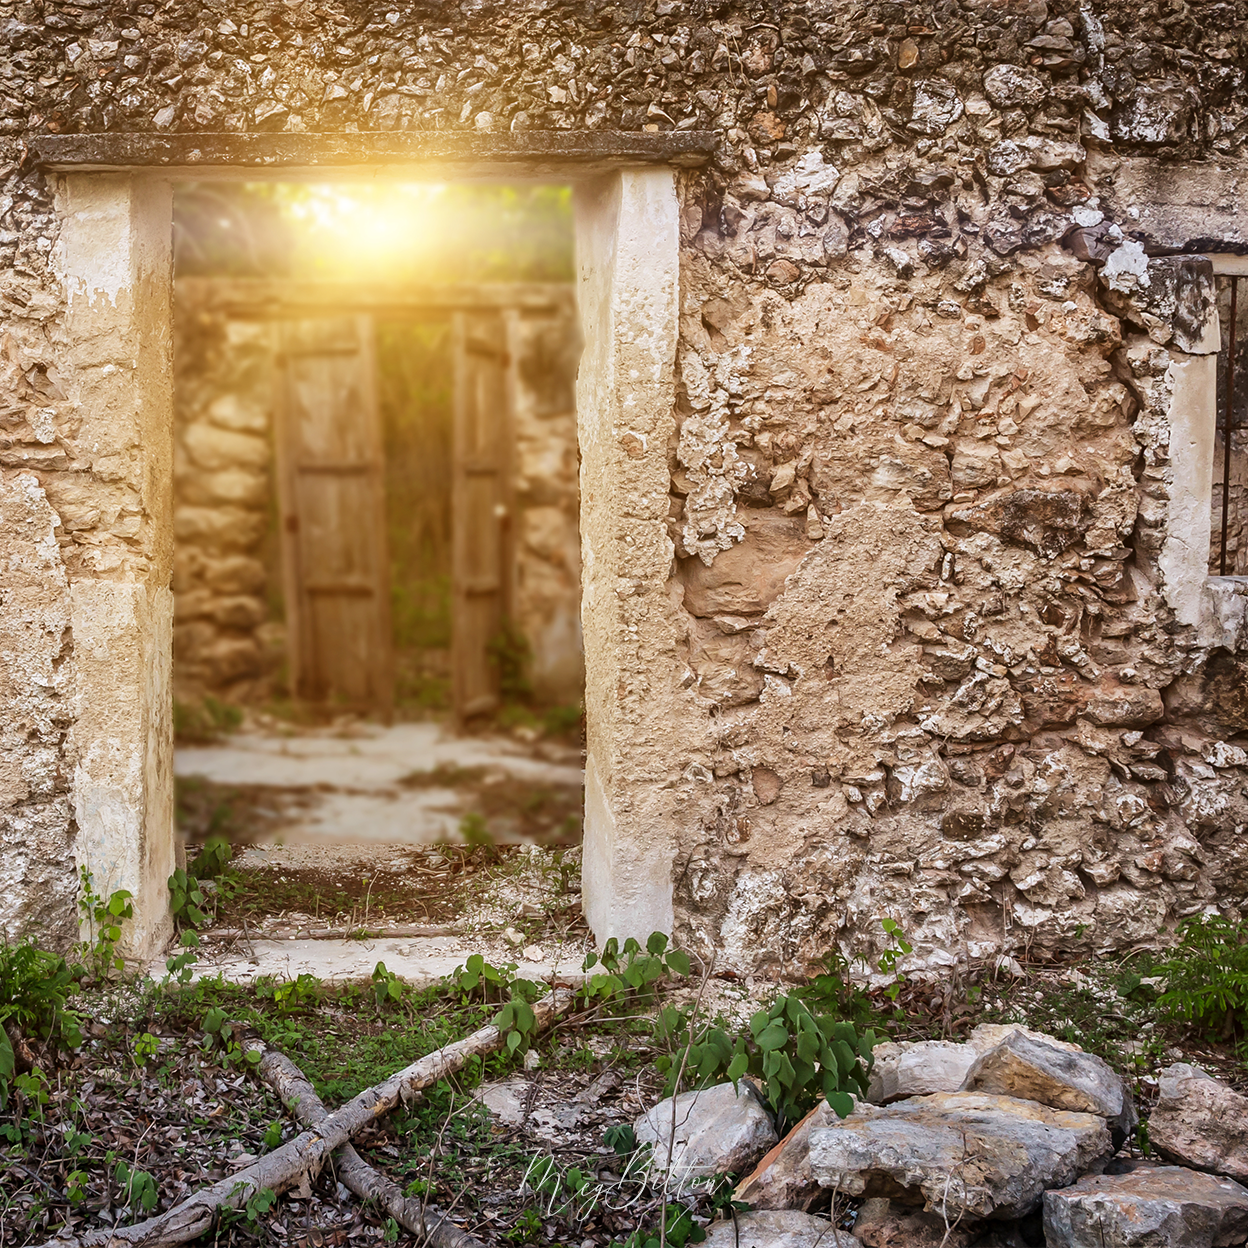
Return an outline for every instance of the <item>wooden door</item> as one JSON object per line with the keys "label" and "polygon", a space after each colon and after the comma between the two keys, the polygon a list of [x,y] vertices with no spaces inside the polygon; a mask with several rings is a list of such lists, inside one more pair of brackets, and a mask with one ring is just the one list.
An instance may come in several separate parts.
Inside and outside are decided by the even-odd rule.
{"label": "wooden door", "polygon": [[456,313],[453,328],[455,359],[454,445],[452,511],[452,648],[453,696],[456,717],[461,721],[494,709],[499,703],[498,671],[490,656],[490,644],[499,635],[511,605],[512,534],[510,484],[511,475],[513,382],[510,313]]}
{"label": "wooden door", "polygon": [[376,392],[373,323],[367,315],[297,320],[279,323],[276,441],[289,659],[293,692],[298,698],[390,713],[393,703],[393,659],[383,474],[383,447]]}

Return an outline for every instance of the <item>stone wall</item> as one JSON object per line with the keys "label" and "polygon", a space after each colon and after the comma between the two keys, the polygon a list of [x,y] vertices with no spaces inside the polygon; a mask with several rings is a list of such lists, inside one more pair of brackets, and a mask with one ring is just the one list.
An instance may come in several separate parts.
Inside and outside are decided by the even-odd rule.
{"label": "stone wall", "polygon": [[[281,596],[281,569],[271,518],[275,511],[272,434],[275,337],[274,324],[227,310],[245,300],[244,283],[199,278],[178,282],[176,303],[175,390],[175,675],[177,696],[191,704],[206,694],[234,703],[258,702],[282,691],[285,659],[284,624],[273,611]],[[515,491],[517,538],[513,573],[516,623],[531,645],[530,677],[535,696],[544,703],[578,703],[584,681],[579,622],[579,547],[575,400],[572,387],[579,348],[571,300],[561,291],[558,313],[526,313],[516,321],[517,351]],[[271,297],[281,284],[264,284]]]}
{"label": "stone wall", "polygon": [[584,662],[580,625],[580,555],[577,433],[574,386],[580,343],[571,302],[561,317],[523,318],[517,324],[516,458],[514,488],[518,514],[514,598],[515,621],[532,648],[530,677],[535,698],[546,705],[570,705],[583,700]]}
{"label": "stone wall", "polygon": [[192,704],[208,693],[229,702],[248,703],[269,697],[283,657],[283,623],[270,619],[271,589],[280,593],[280,569],[265,559],[274,485],[272,470],[273,328],[269,323],[230,318],[214,305],[209,285],[201,281],[179,284],[175,304],[175,564],[175,697]]}
{"label": "stone wall", "polygon": [[[664,377],[593,375],[589,388],[620,418],[584,498],[595,541],[635,541],[637,576],[613,567],[615,600],[598,599],[590,729],[610,745],[610,774],[590,776],[602,827],[645,819],[648,914],[672,913],[681,938],[719,947],[721,967],[800,972],[834,942],[865,951],[891,913],[916,943],[915,965],[938,967],[1005,950],[1077,954],[1130,947],[1210,904],[1238,914],[1248,893],[1244,596],[1206,580],[1212,447],[1209,344],[1191,330],[1175,281],[1202,301],[1209,275],[1166,268],[1166,253],[1248,250],[1242,207],[1247,4],[1015,3],[783,3],[767,11],[675,0],[577,5],[290,6],[251,0],[226,8],[169,4],[5,5],[0,320],[21,349],[24,386],[7,409],[3,466],[35,476],[60,522],[60,555],[5,568],[5,591],[31,577],[49,603],[62,583],[141,560],[160,530],[118,450],[84,434],[81,379],[103,362],[70,348],[65,280],[47,267],[60,228],[49,181],[27,154],[48,132],[437,132],[505,137],[531,130],[708,129],[719,141],[708,168],[681,170],[678,393],[670,420],[629,425],[629,390],[659,393]],[[60,684],[5,691],[6,706],[51,725],[81,687],[68,661]],[[69,831],[55,785],[23,797],[22,815],[62,829],[32,872],[53,871]],[[653,543],[651,454],[668,439],[671,550]],[[47,743],[67,775],[90,742],[54,743]]]}

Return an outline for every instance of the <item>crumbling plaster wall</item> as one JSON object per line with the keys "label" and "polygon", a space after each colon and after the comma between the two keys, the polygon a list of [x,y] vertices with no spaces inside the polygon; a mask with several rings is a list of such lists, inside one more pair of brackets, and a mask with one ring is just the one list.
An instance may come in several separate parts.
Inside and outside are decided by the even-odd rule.
{"label": "crumbling plaster wall", "polygon": [[[22,137],[43,130],[186,131],[701,127],[721,139],[709,169],[681,174],[678,405],[669,428],[670,550],[652,539],[650,443],[664,431],[617,421],[615,467],[584,481],[586,519],[636,531],[633,615],[586,612],[591,715],[615,808],[654,826],[638,859],[654,877],[593,912],[597,928],[671,913],[680,932],[719,946],[721,967],[802,969],[835,939],[862,948],[887,912],[900,919],[929,966],[1005,949],[1123,948],[1210,903],[1236,911],[1248,893],[1244,752],[1230,740],[1247,728],[1240,583],[1206,584],[1193,571],[1192,470],[1213,440],[1194,428],[1208,352],[1175,344],[1171,312],[1139,297],[1145,250],[1248,249],[1242,212],[1245,4],[1153,4],[787,3],[760,15],[725,4],[498,5],[471,0],[459,6],[5,4],[4,105],[3,317],[9,332],[37,343],[29,361],[62,369],[62,288],[44,262],[56,230],[47,182],[23,155]],[[26,393],[5,432],[5,466],[52,480],[38,432],[44,400]],[[82,453],[81,516],[117,487]],[[586,863],[610,882],[629,852],[609,835]],[[68,463],[76,446],[72,404],[53,418]],[[606,789],[590,775],[590,816]],[[111,533],[105,517],[74,534]],[[665,607],[651,581],[667,576]]]}

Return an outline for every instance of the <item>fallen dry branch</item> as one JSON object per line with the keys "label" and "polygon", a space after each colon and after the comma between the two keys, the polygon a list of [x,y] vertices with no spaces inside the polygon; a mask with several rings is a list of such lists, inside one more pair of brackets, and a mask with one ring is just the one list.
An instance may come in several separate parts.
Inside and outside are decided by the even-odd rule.
{"label": "fallen dry branch", "polygon": [[[481,1242],[444,1217],[426,1218],[421,1201],[406,1198],[396,1183],[372,1168],[348,1142],[335,1155],[336,1175],[346,1187],[361,1199],[373,1201],[400,1225],[418,1237],[418,1243],[433,1248],[482,1248]],[[240,1041],[243,1051],[261,1054],[256,1070],[260,1079],[273,1089],[286,1107],[303,1126],[314,1127],[328,1117],[329,1113],[304,1073],[285,1055],[269,1048],[259,1037],[249,1036]]]}
{"label": "fallen dry branch", "polygon": [[[333,1153],[365,1127],[403,1103],[410,1103],[415,1094],[461,1068],[472,1057],[492,1052],[503,1044],[503,1032],[489,1024],[463,1039],[424,1057],[359,1095],[307,1131],[235,1174],[197,1192],[164,1213],[131,1226],[104,1228],[79,1236],[56,1237],[39,1248],[124,1248],[128,1245],[156,1248],[188,1243],[208,1231],[221,1211],[242,1208],[253,1195],[266,1188],[278,1195],[315,1177]],[[572,990],[557,988],[534,1004],[535,1031],[543,1031],[570,1007],[574,999]]]}

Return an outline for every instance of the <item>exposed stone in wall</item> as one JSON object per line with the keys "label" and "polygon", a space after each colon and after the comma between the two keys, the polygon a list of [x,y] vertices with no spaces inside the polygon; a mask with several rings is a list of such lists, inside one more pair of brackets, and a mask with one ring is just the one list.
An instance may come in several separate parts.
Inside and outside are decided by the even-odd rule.
{"label": "exposed stone in wall", "polygon": [[578,460],[574,383],[580,348],[571,301],[561,315],[520,319],[518,323],[514,485],[519,525],[516,553],[514,611],[517,625],[532,648],[531,679],[535,696],[544,703],[567,704],[581,702],[584,680],[583,648],[580,631],[580,554]]}
{"label": "exposed stone in wall", "polygon": [[76,871],[68,779],[63,766],[63,741],[73,718],[72,649],[67,582],[57,532],[60,523],[36,477],[28,472],[0,469],[0,566],[6,573],[0,599],[4,625],[0,654],[0,694],[7,710],[0,724],[0,933],[10,938],[25,930],[36,930],[44,940],[61,947],[75,936]]}
{"label": "exposed stone in wall", "polygon": [[271,619],[266,585],[274,569],[266,568],[264,542],[272,507],[271,436],[274,343],[270,324],[230,318],[213,306],[206,283],[180,284],[175,313],[175,563],[174,567],[176,696],[190,702],[208,693],[230,701],[247,702],[266,697],[283,654],[283,625]]}
{"label": "exposed stone in wall", "polygon": [[[72,766],[65,743],[74,715],[74,662],[66,570],[99,518],[99,498],[110,491],[86,484],[85,459],[67,438],[76,427],[71,397],[73,369],[58,333],[62,296],[48,270],[58,233],[48,187],[38,175],[21,167],[14,151],[0,150],[0,412],[0,606],[4,621],[0,662],[0,929],[9,937],[33,930],[54,946],[63,947],[76,937],[74,822],[70,793]],[[50,488],[75,527],[71,533],[47,497]],[[92,505],[74,515],[73,497],[91,499]]]}
{"label": "exposed stone in wall", "polygon": [[[1114,291],[1094,267],[1052,243],[1021,254],[995,279],[985,263],[873,262],[866,246],[795,289],[760,255],[760,283],[724,215],[691,239],[685,265],[681,359],[691,419],[701,431],[708,397],[719,403],[719,433],[738,484],[721,505],[745,536],[708,565],[687,539],[693,519],[683,432],[674,456],[672,530],[687,613],[688,692],[709,712],[705,749],[690,765],[679,895],[692,933],[748,966],[806,966],[838,936],[861,948],[885,913],[902,920],[928,966],[986,956],[1002,946],[1051,951],[1126,945],[1215,900],[1234,907],[1243,896],[1245,855],[1230,827],[1243,826],[1241,750],[1216,741],[1240,729],[1208,708],[1210,668],[1218,669],[1228,705],[1243,696],[1238,662],[1205,652],[1163,606],[1159,562],[1171,494],[1167,420],[1174,341],[1194,350],[1200,320],[1170,262],[1143,263],[1151,288],[1117,303],[1149,338],[1107,310]],[[737,362],[732,388],[706,386],[728,359]]]}
{"label": "exposed stone in wall", "polygon": [[[1198,345],[1184,338],[1177,278],[1166,308],[1140,295],[1152,252],[1245,245],[1235,208],[1243,176],[1245,4],[1197,3],[1176,10],[1120,3],[783,4],[767,12],[685,3],[509,7],[469,0],[457,7],[321,5],[0,6],[8,46],[0,129],[11,136],[0,215],[6,324],[59,316],[59,289],[40,277],[55,228],[16,138],[51,131],[466,130],[704,127],[721,139],[711,168],[683,176],[680,388],[670,444],[673,639],[652,624],[626,642],[646,657],[648,713],[671,731],[660,750],[671,773],[658,797],[614,776],[620,808],[663,809],[678,848],[673,886],[683,932],[721,946],[721,966],[803,969],[836,938],[861,949],[887,912],[901,920],[929,966],[1005,948],[1082,950],[1131,945],[1206,904],[1236,911],[1248,896],[1241,736],[1248,727],[1244,657],[1179,619],[1165,599],[1167,542],[1184,489],[1167,423],[1179,374]],[[124,554],[139,520],[122,474],[75,456],[71,414],[58,409],[50,428],[33,399],[6,464],[68,473],[61,494],[74,543]],[[1210,212],[1179,200],[1195,178]]]}

